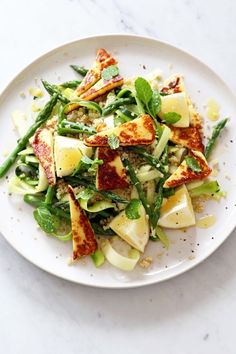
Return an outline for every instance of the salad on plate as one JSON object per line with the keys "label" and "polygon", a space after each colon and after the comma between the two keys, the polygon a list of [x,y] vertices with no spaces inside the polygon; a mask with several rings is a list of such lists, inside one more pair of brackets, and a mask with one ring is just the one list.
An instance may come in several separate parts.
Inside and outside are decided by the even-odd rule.
{"label": "salad on plate", "polygon": [[4,176],[14,163],[15,171],[8,184],[9,192],[22,195],[25,202],[34,207],[33,216],[35,221],[44,233],[63,242],[71,242],[72,256],[73,261],[90,255],[96,267],[100,267],[105,261],[122,270],[133,271],[149,242],[162,242],[165,247],[169,248],[168,229],[182,229],[196,225],[193,198],[201,196],[218,200],[225,195],[218,183],[212,176],[212,170],[209,166],[209,158],[219,135],[227,123],[227,117],[213,127],[212,135],[203,146],[203,121],[187,92],[182,74],[175,74],[163,81],[158,70],[143,77],[124,78],[120,73],[117,60],[105,50],[101,48],[97,52],[95,60],[90,69],[75,65],[70,66],[78,75],[78,79],[57,84],[52,84],[42,79],[42,84],[50,96],[49,102],[42,106],[43,90],[32,88],[34,120],[32,126],[27,126],[24,115],[18,111],[14,112],[13,117],[14,124],[20,136],[16,146],[0,167],[0,177]]}

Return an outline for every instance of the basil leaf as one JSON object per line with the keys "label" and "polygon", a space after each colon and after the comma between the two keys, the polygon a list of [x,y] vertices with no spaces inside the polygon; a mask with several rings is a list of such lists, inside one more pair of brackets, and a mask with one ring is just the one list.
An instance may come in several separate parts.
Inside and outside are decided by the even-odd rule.
{"label": "basil leaf", "polygon": [[148,104],[148,110],[152,118],[156,118],[157,114],[160,112],[161,106],[161,100],[159,92],[157,90],[153,90],[151,99]]}
{"label": "basil leaf", "polygon": [[150,84],[149,85],[148,81],[141,77],[138,77],[135,81],[135,87],[137,95],[138,98],[147,106],[151,99],[153,94]]}
{"label": "basil leaf", "polygon": [[132,199],[125,209],[125,213],[127,217],[127,218],[131,219],[131,220],[140,218],[139,210],[140,204],[141,206],[141,201],[138,199]]}
{"label": "basil leaf", "polygon": [[87,188],[83,190],[78,194],[76,196],[77,199],[89,200],[94,194],[94,190],[93,192],[90,188]]}
{"label": "basil leaf", "polygon": [[96,158],[94,160],[89,158],[88,156],[82,156],[82,157],[77,167],[73,173],[72,176],[76,175],[79,171],[80,173],[83,172],[87,171],[90,173],[96,172],[97,168],[98,165],[102,165],[103,164],[103,160]]}
{"label": "basil leaf", "polygon": [[161,121],[167,124],[174,124],[178,122],[182,117],[181,115],[175,112],[168,112],[163,115],[163,120]]}
{"label": "basil leaf", "polygon": [[117,66],[116,65],[112,65],[106,68],[102,71],[101,76],[104,80],[109,80],[118,75],[119,74],[119,70]]}
{"label": "basil leaf", "polygon": [[35,219],[42,230],[46,233],[50,234],[56,232],[58,225],[58,221],[56,217],[52,215],[50,211],[44,206],[40,206],[35,210],[33,214]]}
{"label": "basil leaf", "polygon": [[111,149],[116,149],[118,148],[120,143],[118,137],[114,134],[113,134],[109,136],[108,139],[108,144]]}
{"label": "basil leaf", "polygon": [[191,156],[187,156],[186,158],[185,156],[185,160],[187,164],[187,165],[193,172],[197,172],[197,173],[202,171],[201,167],[198,162],[195,158]]}

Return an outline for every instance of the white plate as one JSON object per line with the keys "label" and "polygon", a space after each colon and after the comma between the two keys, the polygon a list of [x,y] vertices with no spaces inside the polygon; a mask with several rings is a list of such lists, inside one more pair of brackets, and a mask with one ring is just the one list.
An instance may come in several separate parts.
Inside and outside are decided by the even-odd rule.
{"label": "white plate", "polygon": [[[0,115],[1,119],[0,142],[0,162],[4,161],[3,150],[11,150],[15,145],[17,137],[12,127],[11,114],[14,109],[29,110],[32,98],[28,93],[28,88],[35,85],[35,78],[44,78],[50,82],[55,83],[65,81],[76,78],[76,74],[69,68],[69,64],[81,64],[87,67],[93,62],[96,50],[100,47],[104,47],[118,58],[121,73],[126,77],[144,75],[157,68],[162,68],[164,77],[177,71],[184,75],[188,92],[202,114],[204,114],[204,105],[209,98],[215,98],[221,105],[221,117],[229,116],[233,118],[230,122],[228,129],[223,133],[214,155],[219,159],[220,173],[217,178],[223,189],[227,191],[227,198],[218,203],[212,201],[208,203],[204,211],[215,215],[217,220],[214,226],[207,229],[191,228],[185,233],[181,231],[168,232],[171,239],[171,246],[167,252],[160,243],[149,242],[145,256],[153,256],[153,264],[147,269],[137,268],[133,273],[123,273],[106,264],[99,269],[95,269],[89,258],[73,266],[68,266],[67,262],[71,252],[71,243],[64,244],[52,238],[46,236],[38,230],[32,215],[32,208],[27,205],[19,198],[9,197],[7,191],[7,182],[5,178],[0,181],[0,204],[1,214],[0,229],[5,238],[20,254],[39,267],[62,278],[82,284],[100,287],[115,288],[127,288],[155,283],[171,278],[188,270],[199,263],[211,254],[229,235],[236,223],[236,193],[234,177],[236,173],[236,141],[233,134],[236,130],[236,101],[231,91],[219,77],[203,63],[185,52],[168,44],[153,39],[128,35],[107,35],[83,39],[62,46],[44,55],[32,63],[15,78],[4,91],[0,100]],[[26,98],[19,97],[21,92],[26,93]]]}

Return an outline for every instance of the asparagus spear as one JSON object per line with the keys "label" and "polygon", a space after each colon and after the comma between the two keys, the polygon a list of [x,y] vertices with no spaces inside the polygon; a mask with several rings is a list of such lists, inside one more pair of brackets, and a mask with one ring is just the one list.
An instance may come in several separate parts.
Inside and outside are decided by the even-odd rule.
{"label": "asparagus spear", "polygon": [[83,76],[85,76],[87,73],[88,71],[89,70],[81,66],[74,65],[70,65],[71,68],[76,72]]}
{"label": "asparagus spear", "polygon": [[163,199],[163,186],[165,179],[161,179],[159,182],[158,194],[157,195],[154,205],[154,207],[152,215],[151,224],[152,222],[152,227],[155,229],[157,225],[158,220],[160,216],[160,210],[162,205]]}
{"label": "asparagus spear", "polygon": [[105,198],[110,199],[118,203],[124,203],[124,204],[128,203],[128,200],[115,193],[110,191],[98,190],[97,189],[94,184],[89,183],[87,180],[79,178],[80,177],[66,177],[65,179],[69,182],[73,184],[73,183],[77,184],[82,185],[100,194]]}
{"label": "asparagus spear", "polygon": [[228,121],[228,118],[224,118],[226,119],[221,120],[213,129],[212,135],[207,144],[205,148],[205,155],[206,159],[208,159],[210,154],[212,150],[215,145],[217,139],[222,130],[225,126]]}
{"label": "asparagus spear", "polygon": [[0,178],[4,176],[5,174],[13,164],[17,158],[17,154],[25,148],[29,140],[29,139],[42,124],[49,118],[56,103],[58,98],[57,94],[54,94],[51,98],[49,102],[45,105],[44,109],[39,113],[36,119],[34,124],[30,127],[25,135],[19,140],[17,145],[15,148],[8,157],[3,163],[0,167]]}
{"label": "asparagus spear", "polygon": [[151,211],[150,206],[149,206],[144,192],[141,186],[141,184],[138,178],[137,177],[134,169],[130,162],[126,159],[124,160],[123,161],[124,165],[127,167],[132,184],[135,186],[139,195],[139,197],[144,207],[146,212],[150,219],[151,221],[152,214],[151,216]]}
{"label": "asparagus spear", "polygon": [[46,90],[50,95],[57,94],[59,100],[64,103],[66,104],[70,102],[65,96],[63,96],[59,89],[57,85],[54,85],[49,83],[45,80],[41,80],[41,81],[43,85]]}
{"label": "asparagus spear", "polygon": [[154,156],[150,154],[144,149],[140,147],[131,147],[128,149],[135,152],[146,160],[149,164],[153,166],[158,170],[165,175],[166,173],[166,169],[162,162],[158,159],[154,157]]}
{"label": "asparagus spear", "polygon": [[47,190],[47,192],[45,198],[45,204],[47,205],[51,205],[52,203],[53,198],[55,193],[55,186],[49,186]]}
{"label": "asparagus spear", "polygon": [[62,120],[59,127],[58,128],[58,132],[60,135],[69,134],[74,134],[83,133],[89,135],[95,134],[97,130],[92,127],[86,126],[85,124],[78,122],[77,123],[68,121],[69,120]]}
{"label": "asparagus spear", "polygon": [[78,85],[82,82],[78,80],[71,80],[73,81],[68,81],[60,84],[60,86],[62,86],[64,88],[70,88],[74,89],[78,87]]}
{"label": "asparagus spear", "polygon": [[135,98],[131,96],[132,97],[123,98],[119,98],[114,101],[106,107],[103,109],[102,116],[105,116],[110,114],[116,110],[119,107],[123,105],[127,105],[130,104],[135,103]]}
{"label": "asparagus spear", "polygon": [[[42,195],[38,196],[37,196],[34,194],[25,194],[24,197],[24,201],[29,204],[37,208],[41,206],[45,205],[44,199],[43,199]],[[47,209],[54,215],[65,219],[70,220],[70,214],[61,209],[57,207],[47,205]]]}

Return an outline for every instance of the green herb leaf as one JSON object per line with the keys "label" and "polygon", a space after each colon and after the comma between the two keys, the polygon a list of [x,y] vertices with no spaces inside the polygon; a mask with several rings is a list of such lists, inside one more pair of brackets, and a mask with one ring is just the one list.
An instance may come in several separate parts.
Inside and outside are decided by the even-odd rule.
{"label": "green herb leaf", "polygon": [[153,90],[151,99],[148,104],[148,110],[152,118],[156,118],[157,114],[160,112],[161,106],[161,100],[159,92],[157,90]]}
{"label": "green herb leaf", "polygon": [[52,215],[50,211],[44,206],[40,206],[35,210],[33,214],[35,219],[40,227],[44,232],[49,234],[54,233],[55,233],[58,226],[58,221],[56,217]]}
{"label": "green herb leaf", "polygon": [[140,204],[141,206],[141,201],[138,199],[132,199],[125,209],[125,213],[127,217],[127,218],[132,219],[136,219],[140,218],[139,210]]}
{"label": "green herb leaf", "polygon": [[98,165],[102,165],[103,164],[103,160],[96,158],[93,160],[91,159],[87,156],[82,156],[82,157],[77,167],[73,173],[72,176],[76,175],[79,171],[80,173],[82,172],[89,171],[87,172],[92,173],[96,172],[97,168]]}
{"label": "green herb leaf", "polygon": [[108,139],[108,145],[109,145],[111,149],[115,149],[119,148],[119,144],[120,144],[118,137],[114,134],[113,134],[109,136]]}
{"label": "green herb leaf", "polygon": [[148,104],[152,98],[153,92],[149,83],[148,82],[148,81],[141,77],[138,77],[135,81],[135,88],[136,90],[137,96],[147,107],[148,105]]}
{"label": "green herb leaf", "polygon": [[94,190],[93,192],[90,188],[87,188],[83,190],[78,194],[76,196],[77,199],[89,200],[94,194]]}
{"label": "green herb leaf", "polygon": [[167,124],[174,124],[178,122],[182,117],[181,115],[175,112],[168,112],[163,115],[163,120],[161,121]]}
{"label": "green herb leaf", "polygon": [[112,65],[106,68],[102,71],[101,75],[104,80],[109,80],[111,79],[119,74],[119,70],[117,66],[116,65]]}
{"label": "green herb leaf", "polygon": [[188,166],[193,172],[197,172],[197,173],[202,171],[202,170],[198,162],[194,157],[190,156],[186,156],[185,159],[186,162]]}

